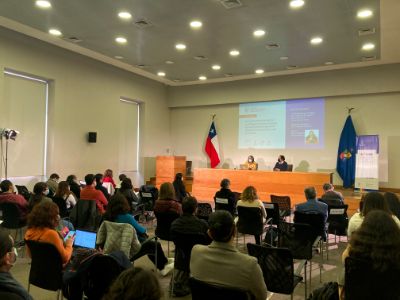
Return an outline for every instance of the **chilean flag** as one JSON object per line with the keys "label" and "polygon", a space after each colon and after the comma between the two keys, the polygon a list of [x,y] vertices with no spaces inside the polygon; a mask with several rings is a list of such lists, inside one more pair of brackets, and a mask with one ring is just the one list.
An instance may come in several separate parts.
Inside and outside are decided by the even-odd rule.
{"label": "chilean flag", "polygon": [[214,121],[212,121],[208,135],[206,142],[205,148],[205,152],[206,152],[210,159],[211,164],[211,168],[215,168],[220,162],[219,153],[219,146],[217,133],[215,128]]}

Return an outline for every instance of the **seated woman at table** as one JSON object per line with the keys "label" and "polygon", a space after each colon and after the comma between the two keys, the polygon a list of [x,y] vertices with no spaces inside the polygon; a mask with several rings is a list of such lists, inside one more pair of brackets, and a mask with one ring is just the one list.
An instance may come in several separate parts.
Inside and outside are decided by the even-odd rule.
{"label": "seated woman at table", "polygon": [[251,155],[249,155],[247,160],[243,165],[246,169],[251,170],[256,170],[258,169],[258,165],[255,161],[253,156]]}

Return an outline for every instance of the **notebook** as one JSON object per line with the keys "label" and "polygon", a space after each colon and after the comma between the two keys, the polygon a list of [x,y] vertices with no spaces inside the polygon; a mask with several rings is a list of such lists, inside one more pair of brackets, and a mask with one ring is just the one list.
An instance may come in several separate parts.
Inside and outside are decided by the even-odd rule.
{"label": "notebook", "polygon": [[96,243],[96,239],[97,235],[96,232],[80,230],[76,230],[75,236],[74,247],[83,248],[95,249]]}

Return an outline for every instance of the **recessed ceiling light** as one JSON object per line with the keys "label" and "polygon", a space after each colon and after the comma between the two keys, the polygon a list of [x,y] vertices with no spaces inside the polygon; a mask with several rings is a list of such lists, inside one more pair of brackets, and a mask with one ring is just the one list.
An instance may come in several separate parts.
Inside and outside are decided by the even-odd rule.
{"label": "recessed ceiling light", "polygon": [[45,0],[38,0],[35,2],[36,6],[37,6],[41,8],[51,8],[51,6],[52,6],[50,2]]}
{"label": "recessed ceiling light", "polygon": [[120,44],[124,44],[127,43],[127,39],[123,37],[119,37],[115,38],[115,41]]}
{"label": "recessed ceiling light", "polygon": [[174,64],[174,62],[169,60],[165,61],[166,64],[171,64],[169,65]]}
{"label": "recessed ceiling light", "polygon": [[57,36],[61,36],[62,34],[62,32],[60,30],[56,29],[50,29],[49,32],[51,35]]}
{"label": "recessed ceiling light", "polygon": [[214,70],[220,70],[221,68],[221,66],[219,65],[213,65],[212,68]]}
{"label": "recessed ceiling light", "polygon": [[259,69],[255,70],[255,73],[258,74],[263,74],[264,72],[264,70],[262,69]]}
{"label": "recessed ceiling light", "polygon": [[288,60],[289,57],[287,56],[284,56],[280,57],[280,60]]}
{"label": "recessed ceiling light", "polygon": [[202,22],[198,20],[194,20],[190,22],[190,26],[195,29],[201,28],[202,26]]}
{"label": "recessed ceiling light", "polygon": [[122,56],[115,56],[113,57],[120,60],[124,59],[124,57]]}
{"label": "recessed ceiling light", "polygon": [[202,75],[200,77],[199,75],[199,80],[205,80],[208,78],[206,76]]}
{"label": "recessed ceiling light", "polygon": [[311,44],[316,45],[317,45],[323,42],[323,39],[320,37],[315,37],[311,39],[310,42]]}
{"label": "recessed ceiling light", "polygon": [[255,37],[259,37],[264,36],[266,32],[264,30],[258,29],[260,30],[255,30],[253,33],[253,34]]}
{"label": "recessed ceiling light", "polygon": [[376,47],[375,46],[373,43],[367,43],[362,46],[362,50],[366,50],[367,51],[372,50]]}
{"label": "recessed ceiling light", "polygon": [[331,61],[327,61],[326,63],[325,61],[325,65],[332,65],[335,63]]}
{"label": "recessed ceiling light", "polygon": [[374,13],[370,10],[368,9],[364,9],[357,12],[357,17],[362,19],[365,18],[371,17],[373,14]]}
{"label": "recessed ceiling light", "polygon": [[130,13],[126,11],[122,11],[118,13],[119,18],[126,20],[128,20],[132,18],[132,17],[131,13]]}
{"label": "recessed ceiling light", "polygon": [[186,49],[186,45],[184,44],[178,43],[180,44],[176,44],[175,47],[176,49],[181,50],[185,50]]}
{"label": "recessed ceiling light", "polygon": [[303,6],[305,2],[304,0],[293,0],[291,1],[290,1],[289,5],[290,7],[295,9],[299,8]]}
{"label": "recessed ceiling light", "polygon": [[162,71],[160,71],[156,74],[161,77],[167,76],[166,75],[166,73]]}
{"label": "recessed ceiling light", "polygon": [[229,52],[231,56],[237,56],[241,53],[237,50],[232,50]]}

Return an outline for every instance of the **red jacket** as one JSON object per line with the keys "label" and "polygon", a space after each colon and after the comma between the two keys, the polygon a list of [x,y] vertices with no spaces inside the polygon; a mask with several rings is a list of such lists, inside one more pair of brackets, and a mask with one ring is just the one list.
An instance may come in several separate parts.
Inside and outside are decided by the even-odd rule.
{"label": "red jacket", "polygon": [[96,190],[95,187],[91,186],[87,186],[81,190],[80,195],[80,199],[85,200],[95,200],[96,202],[97,207],[100,214],[103,214],[108,203],[108,202],[104,195],[100,190]]}
{"label": "red jacket", "polygon": [[9,193],[4,193],[0,194],[0,204],[3,203],[12,203],[16,204],[18,209],[20,213],[20,220],[25,220],[27,216],[28,212],[28,203],[23,196],[17,194]]}

